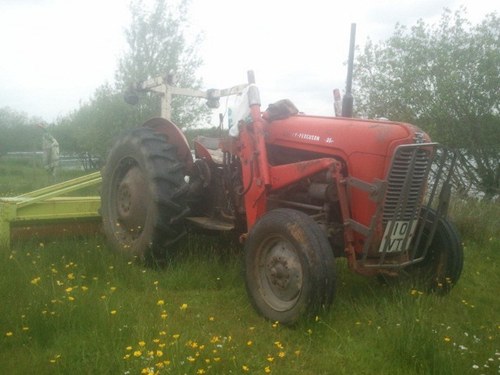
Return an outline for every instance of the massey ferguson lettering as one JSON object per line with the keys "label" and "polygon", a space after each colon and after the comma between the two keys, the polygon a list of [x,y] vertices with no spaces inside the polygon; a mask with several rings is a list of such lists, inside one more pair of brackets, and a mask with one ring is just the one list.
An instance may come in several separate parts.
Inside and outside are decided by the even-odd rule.
{"label": "massey ferguson lettering", "polygon": [[294,132],[296,133],[292,133],[292,136],[296,138],[298,138],[304,140],[320,141],[320,136],[316,135]]}

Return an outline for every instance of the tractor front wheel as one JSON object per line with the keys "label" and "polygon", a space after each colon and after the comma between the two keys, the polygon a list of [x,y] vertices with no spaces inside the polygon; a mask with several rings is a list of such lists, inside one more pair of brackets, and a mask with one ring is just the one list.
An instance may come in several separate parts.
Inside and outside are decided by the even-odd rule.
{"label": "tractor front wheel", "polygon": [[304,315],[314,315],[322,308],[327,308],[332,302],[335,290],[335,269],[333,253],[326,236],[317,223],[307,215],[299,211],[288,209],[277,209],[269,212],[259,219],[249,234],[245,247],[245,278],[247,291],[254,308],[267,319],[285,324],[294,324]]}
{"label": "tractor front wheel", "polygon": [[[438,294],[447,294],[457,282],[461,274],[463,266],[463,249],[458,232],[452,222],[444,218],[440,218],[437,224],[437,228],[426,255],[422,261],[403,270],[416,284],[420,286],[426,291],[434,292]],[[430,233],[430,223],[424,227],[423,238],[421,243],[425,244]],[[435,215],[434,211],[429,213],[430,218],[433,219]]]}

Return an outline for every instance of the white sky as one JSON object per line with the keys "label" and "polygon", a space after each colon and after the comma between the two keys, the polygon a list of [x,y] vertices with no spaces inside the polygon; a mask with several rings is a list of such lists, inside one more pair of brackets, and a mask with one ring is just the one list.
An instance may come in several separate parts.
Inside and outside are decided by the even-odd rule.
{"label": "white sky", "polygon": [[[264,106],[276,100],[289,97],[302,112],[326,115],[332,114],[332,89],[337,88],[344,89],[349,40],[350,24],[354,21],[357,25],[356,45],[363,45],[368,36],[375,41],[391,36],[397,22],[410,27],[420,18],[430,23],[439,20],[444,8],[455,10],[462,5],[466,7],[469,18],[473,23],[480,22],[487,13],[500,10],[497,3],[489,0],[252,0],[192,0],[190,10],[193,32],[203,32],[204,40],[199,52],[205,62],[200,74],[207,88],[223,88],[246,82],[246,70],[254,69]],[[107,81],[112,82],[118,59],[125,47],[124,30],[129,23],[128,0],[0,0],[0,108],[6,106],[33,116],[39,116],[50,122],[76,109],[93,94],[96,88]]]}

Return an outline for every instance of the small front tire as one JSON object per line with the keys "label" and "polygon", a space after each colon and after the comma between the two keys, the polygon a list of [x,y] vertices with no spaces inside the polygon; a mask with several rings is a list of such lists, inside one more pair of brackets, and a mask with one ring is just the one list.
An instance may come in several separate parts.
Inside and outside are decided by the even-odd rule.
{"label": "small front tire", "polygon": [[245,247],[245,278],[247,291],[253,306],[263,316],[273,322],[277,321],[283,324],[294,324],[303,316],[310,316],[318,313],[321,308],[327,308],[332,303],[335,290],[335,269],[333,253],[325,234],[314,220],[302,212],[290,209],[277,209],[269,212],[259,219],[249,234]]}

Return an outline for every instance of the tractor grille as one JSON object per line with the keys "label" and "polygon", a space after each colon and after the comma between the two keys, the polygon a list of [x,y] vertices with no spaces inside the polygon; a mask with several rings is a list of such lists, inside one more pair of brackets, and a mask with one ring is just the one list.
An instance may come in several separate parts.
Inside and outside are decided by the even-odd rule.
{"label": "tractor grille", "polygon": [[391,220],[404,220],[408,221],[413,220],[417,217],[421,203],[423,191],[426,183],[431,159],[429,156],[429,150],[425,150],[417,147],[407,148],[401,147],[397,149],[387,180],[388,182],[383,212],[383,221],[384,225]]}

